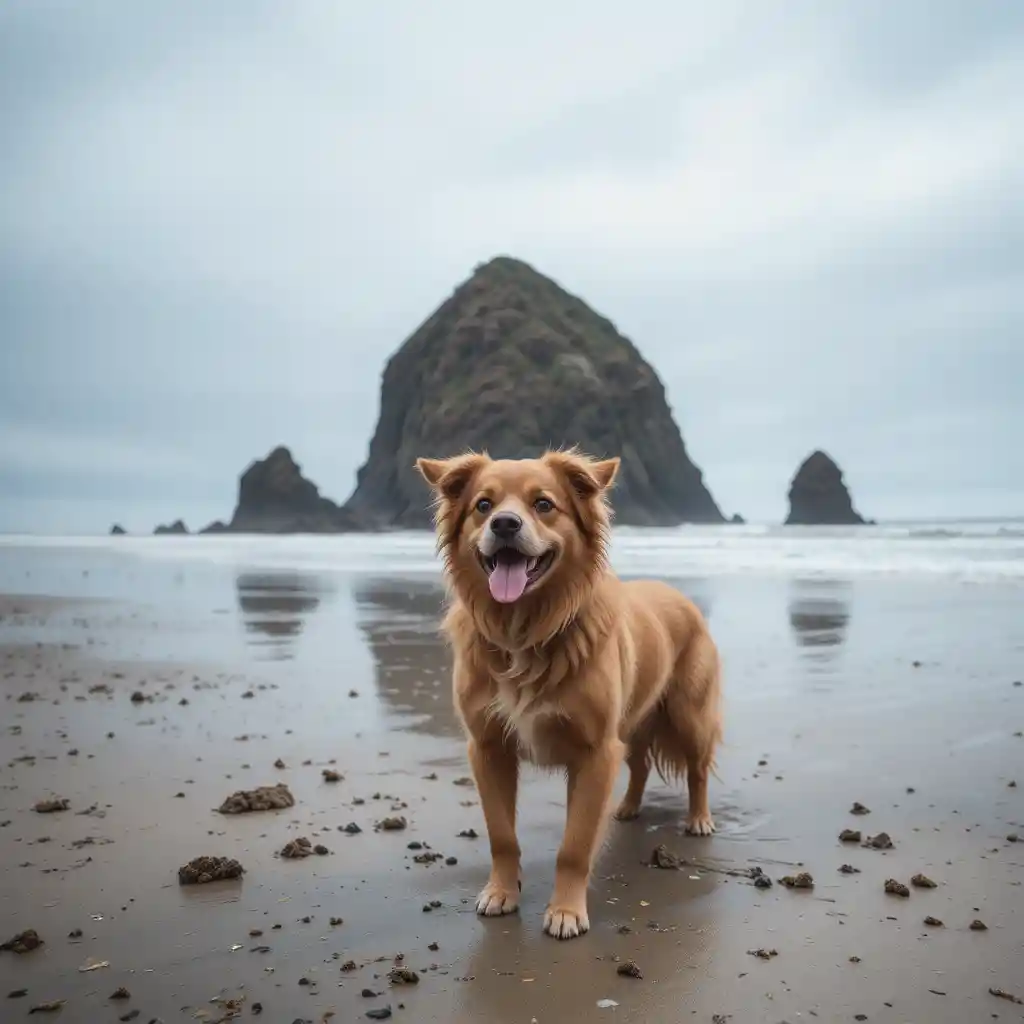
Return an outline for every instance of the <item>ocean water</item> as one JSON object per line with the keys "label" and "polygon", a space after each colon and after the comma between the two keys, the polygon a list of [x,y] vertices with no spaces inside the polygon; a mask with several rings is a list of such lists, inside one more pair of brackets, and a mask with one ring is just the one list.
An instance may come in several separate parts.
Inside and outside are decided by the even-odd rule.
{"label": "ocean water", "polygon": [[[847,580],[891,577],[971,582],[1024,582],[1024,520],[901,523],[869,527],[687,526],[670,529],[620,528],[614,532],[611,554],[614,569],[623,576],[651,575],[669,578],[707,578],[730,576]],[[139,573],[187,563],[192,571],[290,571],[326,577],[395,577],[425,580],[438,577],[439,567],[432,536],[424,531],[326,536],[72,537],[0,535],[0,591],[10,593],[95,594],[97,587],[84,585],[80,578],[134,569]]]}

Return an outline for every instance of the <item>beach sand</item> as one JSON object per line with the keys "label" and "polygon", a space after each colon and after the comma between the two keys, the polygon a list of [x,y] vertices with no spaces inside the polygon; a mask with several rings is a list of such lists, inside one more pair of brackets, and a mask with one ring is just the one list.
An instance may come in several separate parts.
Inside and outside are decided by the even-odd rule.
{"label": "beach sand", "polygon": [[[741,578],[680,581],[709,614],[726,665],[727,731],[711,799],[720,833],[706,841],[683,835],[683,791],[654,780],[639,821],[612,825],[591,886],[591,933],[562,944],[540,932],[563,820],[563,784],[559,778],[528,771],[519,803],[525,884],[520,915],[484,921],[472,909],[489,863],[484,826],[450,705],[447,655],[436,637],[440,595],[435,586],[392,578],[326,578],[296,572],[238,573],[227,589],[191,579],[189,568],[166,568],[158,587],[136,580],[136,597],[18,596],[12,579],[0,604],[0,856],[0,941],[32,927],[46,943],[31,953],[0,952],[0,1021],[22,1020],[37,1005],[64,999],[61,1011],[31,1018],[67,1022],[221,1020],[254,1016],[275,1022],[365,1019],[367,1011],[390,1006],[395,1021],[608,1022],[957,1022],[1024,1019],[1024,1007],[989,990],[1024,996],[1024,744],[1024,637],[1019,588],[910,581],[809,582]],[[231,791],[286,782],[297,800],[290,809],[229,816],[214,810]],[[204,854],[237,858],[246,870],[241,880],[180,887],[177,868]],[[889,833],[895,846],[885,852],[838,840],[842,829]],[[302,835],[330,850],[298,861],[276,856],[286,842]],[[883,891],[887,878],[907,883],[919,872],[938,883],[904,898]],[[686,861],[678,871],[645,864],[659,843]],[[805,870],[814,876],[812,890],[788,890],[776,880]],[[393,985],[387,976],[396,963],[418,974],[418,984]],[[67,798],[65,812],[36,813],[37,800]],[[375,823],[397,814],[408,820],[402,831],[375,831]],[[748,873],[758,866],[775,884],[756,889]],[[642,979],[617,973],[626,960],[636,961]],[[413,860],[426,851],[444,855],[432,864]],[[850,814],[856,800],[871,813]],[[109,998],[122,985],[131,998]]]}

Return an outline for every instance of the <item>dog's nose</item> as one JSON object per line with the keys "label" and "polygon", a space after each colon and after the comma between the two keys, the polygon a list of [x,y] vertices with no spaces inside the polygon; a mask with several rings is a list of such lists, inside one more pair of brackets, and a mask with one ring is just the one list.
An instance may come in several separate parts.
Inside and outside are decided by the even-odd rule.
{"label": "dog's nose", "polygon": [[519,532],[523,524],[522,520],[518,515],[508,512],[504,512],[495,515],[490,521],[490,529],[495,535],[503,540],[510,540]]}

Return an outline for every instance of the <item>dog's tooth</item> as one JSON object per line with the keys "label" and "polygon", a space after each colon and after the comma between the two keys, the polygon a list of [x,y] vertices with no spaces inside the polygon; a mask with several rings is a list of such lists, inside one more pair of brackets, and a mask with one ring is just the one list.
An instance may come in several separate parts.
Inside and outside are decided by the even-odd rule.
{"label": "dog's tooth", "polygon": [[538,562],[538,558],[534,557],[530,557],[527,561],[527,571],[532,571],[536,566]]}

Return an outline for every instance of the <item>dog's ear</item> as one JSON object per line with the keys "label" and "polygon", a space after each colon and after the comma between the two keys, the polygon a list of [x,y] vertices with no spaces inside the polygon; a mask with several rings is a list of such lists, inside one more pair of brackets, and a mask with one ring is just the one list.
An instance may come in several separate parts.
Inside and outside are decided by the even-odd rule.
{"label": "dog's ear", "polygon": [[568,452],[549,452],[545,457],[546,461],[564,474],[570,485],[580,498],[590,499],[603,494],[611,488],[619,470],[621,461],[619,456],[599,461],[588,458],[574,451]]}
{"label": "dog's ear", "polygon": [[429,486],[440,496],[451,501],[457,501],[475,474],[487,459],[487,455],[469,453],[447,459],[417,458],[415,466]]}

